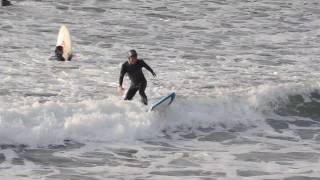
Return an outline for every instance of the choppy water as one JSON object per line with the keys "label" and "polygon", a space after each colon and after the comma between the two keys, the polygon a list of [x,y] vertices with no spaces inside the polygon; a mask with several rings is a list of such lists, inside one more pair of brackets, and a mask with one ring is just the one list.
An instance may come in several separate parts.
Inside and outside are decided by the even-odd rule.
{"label": "choppy water", "polygon": [[[272,0],[250,1],[223,0],[201,1],[158,1],[104,0],[32,1],[13,1],[14,6],[0,8],[0,179],[178,179],[217,179],[221,180],[246,179],[256,179],[315,180],[320,179],[320,87],[319,83],[320,33],[320,2],[313,0],[308,1],[296,0],[288,1]],[[116,92],[120,66],[126,59],[126,51],[135,48],[141,57],[156,71],[158,77],[154,78],[146,71],[148,82],[147,94],[151,102],[172,91],[177,92],[177,100],[167,110],[160,113],[146,113],[146,108],[139,101],[138,94],[133,102],[123,102]],[[54,50],[58,31],[61,24],[65,24],[70,30],[73,43],[74,57],[71,62],[48,61]],[[125,78],[125,86],[129,87],[129,80]]]}

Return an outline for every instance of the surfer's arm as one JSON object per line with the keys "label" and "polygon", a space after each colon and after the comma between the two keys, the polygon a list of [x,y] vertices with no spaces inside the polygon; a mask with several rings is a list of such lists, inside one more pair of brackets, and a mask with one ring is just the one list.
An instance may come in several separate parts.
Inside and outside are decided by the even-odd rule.
{"label": "surfer's arm", "polygon": [[68,58],[68,62],[69,60],[70,62],[73,57],[73,54],[70,54]]}
{"label": "surfer's arm", "polygon": [[123,81],[124,76],[126,72],[125,65],[124,63],[121,68],[119,79],[119,87],[122,87]]}
{"label": "surfer's arm", "polygon": [[153,76],[157,76],[156,75],[151,67],[142,60],[141,59],[142,66],[146,68],[149,72],[151,72]]}

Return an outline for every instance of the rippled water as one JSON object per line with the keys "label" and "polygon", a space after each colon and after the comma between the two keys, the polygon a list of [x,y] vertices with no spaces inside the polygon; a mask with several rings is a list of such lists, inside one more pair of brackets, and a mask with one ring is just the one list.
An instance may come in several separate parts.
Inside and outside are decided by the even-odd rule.
{"label": "rippled water", "polygon": [[[313,180],[320,179],[320,127],[319,63],[320,51],[320,15],[319,2],[315,0],[306,1],[294,0],[289,2],[274,0],[250,1],[223,0],[201,1],[134,1],[128,0],[40,1],[18,0],[8,7],[0,7],[0,179],[222,179],[258,179]],[[157,73],[157,79],[145,71],[148,82],[147,94],[151,102],[172,91],[177,92],[177,100],[165,112],[146,113],[146,107],[140,104],[138,94],[133,102],[123,102],[116,92],[120,66],[126,59],[126,52],[130,49],[136,49],[140,55]],[[69,28],[73,43],[74,57],[71,62],[58,62],[48,60],[54,51],[58,30],[62,23]],[[129,87],[129,80],[125,78],[125,86]]]}

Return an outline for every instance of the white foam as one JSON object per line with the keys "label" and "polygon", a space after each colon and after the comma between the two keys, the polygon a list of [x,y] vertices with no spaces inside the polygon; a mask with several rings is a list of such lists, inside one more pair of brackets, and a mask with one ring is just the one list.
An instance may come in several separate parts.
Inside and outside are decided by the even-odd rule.
{"label": "white foam", "polygon": [[219,127],[228,129],[239,125],[243,125],[248,127],[257,125],[263,127],[264,121],[268,116],[273,114],[274,107],[270,106],[270,103],[286,97],[291,94],[297,93],[301,94],[310,92],[313,88],[305,88],[297,85],[276,87],[262,86],[242,93],[242,95],[234,93],[222,95],[212,98],[206,98],[196,97],[185,98],[178,95],[177,99],[166,111],[147,113],[147,107],[144,107],[138,100],[138,96],[133,102],[120,100],[118,97],[112,96],[102,100],[86,100],[74,103],[70,103],[57,101],[50,101],[43,103],[31,103],[27,101],[23,102],[2,104],[0,111],[0,140],[0,144],[6,143],[36,145],[45,145],[58,143],[62,143],[64,139],[71,139],[82,142],[87,141],[102,141],[135,140],[141,138],[153,138],[161,134],[161,130],[192,129],[196,129],[200,127]]}

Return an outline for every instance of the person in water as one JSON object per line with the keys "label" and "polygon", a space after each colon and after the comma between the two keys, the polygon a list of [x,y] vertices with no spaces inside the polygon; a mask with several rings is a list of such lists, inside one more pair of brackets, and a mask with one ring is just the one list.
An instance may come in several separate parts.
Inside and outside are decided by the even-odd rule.
{"label": "person in water", "polygon": [[[54,56],[50,57],[50,60],[64,61],[66,60],[63,56],[64,50],[63,51],[63,46],[56,46],[54,54]],[[69,61],[72,59],[72,53],[68,58],[67,60]]]}
{"label": "person in water", "polygon": [[122,65],[120,73],[118,91],[123,93],[124,89],[122,86],[124,75],[127,73],[131,82],[131,84],[124,99],[127,100],[132,100],[132,99],[135,95],[138,90],[141,97],[141,99],[142,103],[146,105],[148,104],[148,100],[145,91],[147,85],[147,81],[142,71],[143,67],[147,69],[155,77],[156,75],[152,69],[141,59],[138,59],[138,56],[136,51],[131,49],[128,53],[128,61],[124,62]]}
{"label": "person in water", "polygon": [[2,0],[1,5],[4,6],[8,6],[12,5],[10,1],[8,0]]}
{"label": "person in water", "polygon": [[61,46],[56,46],[55,52],[55,56],[58,61],[65,61],[65,58],[63,56],[63,47]]}

